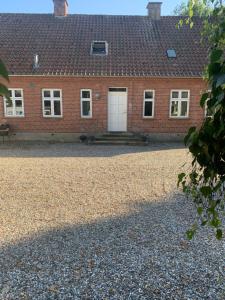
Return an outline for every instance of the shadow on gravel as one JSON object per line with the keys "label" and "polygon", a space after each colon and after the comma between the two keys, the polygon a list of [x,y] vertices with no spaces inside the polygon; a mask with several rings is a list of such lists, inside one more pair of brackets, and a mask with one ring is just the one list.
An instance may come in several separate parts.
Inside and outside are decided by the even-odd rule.
{"label": "shadow on gravel", "polygon": [[186,200],[181,196],[174,196],[174,199],[153,203],[137,203],[129,215],[103,220],[89,224],[69,226],[41,233],[14,244],[0,249],[0,299],[122,299],[179,299],[191,299],[195,300],[210,299],[224,299],[225,292],[224,281],[224,259],[223,244],[207,237],[206,231],[189,243],[185,238],[185,232],[192,222],[193,212]]}
{"label": "shadow on gravel", "polygon": [[153,143],[147,146],[106,145],[88,145],[76,143],[48,143],[40,142],[42,143],[26,142],[17,142],[11,143],[0,144],[0,157],[15,157],[20,158],[39,157],[41,158],[56,157],[111,157],[126,154],[138,153],[158,151],[162,151],[176,149],[185,149],[183,143]]}

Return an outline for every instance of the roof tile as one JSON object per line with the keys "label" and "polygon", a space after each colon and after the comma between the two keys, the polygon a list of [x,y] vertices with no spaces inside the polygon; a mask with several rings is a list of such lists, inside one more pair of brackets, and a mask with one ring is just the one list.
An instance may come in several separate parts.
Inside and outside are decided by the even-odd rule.
{"label": "roof tile", "polygon": [[[97,76],[133,76],[198,77],[202,76],[204,66],[207,60],[207,51],[200,41],[201,20],[196,17],[194,29],[184,26],[179,30],[175,27],[180,18],[172,16],[164,17],[157,21],[152,20],[146,16],[118,16],[96,15],[70,15],[60,18],[47,14],[0,14],[0,56],[5,62],[11,74],[22,75],[30,75],[34,74],[43,75],[54,75]],[[93,40],[107,41],[109,45],[109,52],[107,56],[92,56],[89,51]],[[166,51],[171,48],[176,50],[177,59],[168,59]],[[35,54],[39,54],[40,68],[33,70],[33,58]]]}

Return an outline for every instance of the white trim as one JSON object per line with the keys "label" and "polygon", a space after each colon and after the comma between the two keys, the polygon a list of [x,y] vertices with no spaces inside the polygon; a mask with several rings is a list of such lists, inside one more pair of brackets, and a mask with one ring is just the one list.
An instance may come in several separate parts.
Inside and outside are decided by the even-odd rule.
{"label": "white trim", "polygon": [[[3,97],[4,101],[4,117],[9,118],[23,118],[25,117],[24,100],[24,93],[22,88],[9,88],[9,92],[10,90],[12,93],[11,102],[12,100],[12,109],[13,113],[12,115],[8,115],[7,112],[7,108],[6,104],[7,100],[5,97]],[[15,107],[16,109],[15,102],[17,100],[22,101],[22,108],[23,114],[21,115],[16,115],[15,111],[16,113]],[[21,92],[21,97],[15,97],[14,93],[17,91],[17,90]]]}
{"label": "white trim", "polygon": [[[144,90],[143,108],[143,112],[142,115],[144,119],[153,119],[155,114],[155,90]],[[152,102],[152,116],[145,116],[145,102]],[[153,98],[151,99],[145,98],[145,93],[148,92],[152,92],[153,94]]]}
{"label": "white trim", "polygon": [[[172,119],[185,119],[189,118],[190,102],[190,90],[184,89],[172,89],[170,93],[170,98],[169,113],[169,117]],[[172,116],[171,114],[172,102],[178,102],[178,116]],[[187,102],[187,116],[181,116],[181,103],[183,102]],[[181,98],[182,92],[187,92],[188,94],[188,98]],[[174,92],[178,92],[178,98],[172,98],[172,93]]]}
{"label": "white trim", "polygon": [[[81,118],[86,119],[91,119],[92,117],[92,89],[81,89],[80,92],[80,108]],[[82,103],[85,101],[89,101],[90,103],[90,115],[88,116],[83,115],[83,107]],[[85,90],[86,91],[90,92],[90,98],[84,98],[83,99],[82,94]]]}
{"label": "white trim", "polygon": [[[42,114],[44,118],[61,118],[63,117],[63,113],[62,96],[62,89],[55,89],[46,88],[42,89]],[[44,102],[46,101],[50,101],[51,105],[51,115],[45,115],[44,113],[45,111],[44,106]],[[56,101],[60,101],[60,106],[61,114],[59,115],[55,115],[54,112],[54,102]],[[53,95],[54,91],[60,91],[60,96],[59,98],[55,98]],[[50,97],[44,97],[44,92],[46,91],[50,91]]]}

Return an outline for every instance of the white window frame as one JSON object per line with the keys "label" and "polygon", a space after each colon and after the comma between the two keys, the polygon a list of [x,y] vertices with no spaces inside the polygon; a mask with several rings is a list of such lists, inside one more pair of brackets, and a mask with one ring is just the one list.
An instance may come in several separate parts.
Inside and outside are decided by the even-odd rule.
{"label": "white window frame", "polygon": [[[61,118],[63,117],[63,113],[62,96],[62,89],[52,89],[44,88],[46,89],[42,89],[42,109],[43,117],[46,118]],[[51,105],[51,115],[45,115],[45,110],[44,101],[50,101]],[[54,102],[56,101],[60,101],[60,105],[61,115],[55,115],[54,112]],[[58,98],[56,98],[52,95],[54,95],[54,91],[59,91],[60,93],[60,97]],[[47,92],[45,91],[50,91],[50,97],[44,97],[44,92]]]}
{"label": "white window frame", "polygon": [[[92,89],[81,89],[80,92],[80,106],[81,118],[87,119],[91,119],[92,117]],[[83,115],[83,105],[82,105],[84,101],[90,101],[90,114],[89,116]],[[90,98],[84,98],[82,97],[82,93],[84,92],[86,91],[90,92]]]}
{"label": "white window frame", "polygon": [[[98,40],[94,40],[93,42],[92,40],[91,47],[91,55],[96,56],[107,56],[108,54],[108,47],[109,49],[108,42],[106,41]],[[93,45],[96,43],[103,43],[105,44],[105,48],[106,52],[105,54],[94,53],[93,50]]]}
{"label": "white window frame", "polygon": [[[153,90],[147,89],[149,90],[144,90],[143,108],[143,118],[146,119],[152,119],[154,118],[155,104],[155,90]],[[152,116],[145,116],[145,103],[148,102],[152,102]],[[151,92],[153,93],[153,97],[154,98],[150,99],[145,98],[145,93],[147,92]]]}
{"label": "white window frame", "polygon": [[[185,119],[189,118],[190,100],[190,90],[184,89],[172,89],[170,93],[170,101],[169,114],[170,118],[175,119]],[[172,116],[171,111],[172,106],[172,102],[178,102],[178,116]],[[181,103],[183,102],[187,102],[187,116],[181,116]],[[182,92],[187,92],[188,94],[188,98],[181,98]],[[172,94],[173,92],[177,92],[179,93],[178,98],[172,98]]]}
{"label": "white window frame", "polygon": [[[11,99],[12,103],[13,114],[12,115],[8,115],[7,112],[7,101],[8,101],[5,96],[4,99],[4,116],[7,118],[23,118],[25,117],[24,106],[24,96],[23,89],[21,88],[9,88],[9,91],[11,91],[12,95]],[[16,110],[15,101],[18,100],[22,101],[22,106],[23,114],[21,115],[16,115]],[[15,97],[15,91],[17,91],[17,90],[21,92],[21,97]]]}

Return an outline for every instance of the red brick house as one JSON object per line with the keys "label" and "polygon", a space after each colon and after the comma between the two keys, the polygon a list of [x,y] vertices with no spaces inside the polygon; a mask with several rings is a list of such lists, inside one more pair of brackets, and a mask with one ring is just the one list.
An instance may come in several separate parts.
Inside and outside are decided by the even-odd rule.
{"label": "red brick house", "polygon": [[9,123],[16,139],[44,139],[53,136],[59,138],[70,139],[83,134],[96,134],[108,132],[122,132],[146,134],[153,138],[171,138],[184,134],[190,126],[200,124],[206,113],[200,108],[199,101],[200,95],[205,86],[202,77],[207,54],[200,41],[201,21],[196,17],[194,29],[184,26],[179,30],[175,27],[181,17],[169,16],[161,16],[161,2],[148,3],[148,16],[77,15],[67,14],[68,6],[67,0],[54,0],[54,14],[0,14],[0,55],[9,70],[12,102],[0,101],[0,117]]}

